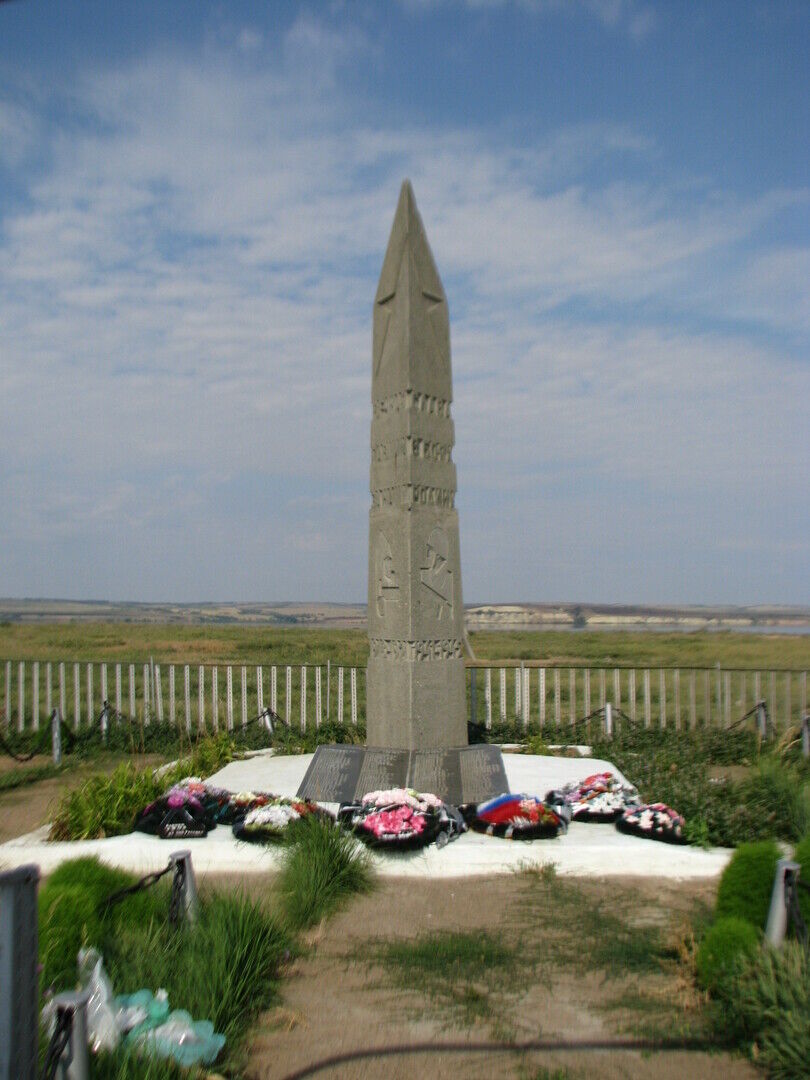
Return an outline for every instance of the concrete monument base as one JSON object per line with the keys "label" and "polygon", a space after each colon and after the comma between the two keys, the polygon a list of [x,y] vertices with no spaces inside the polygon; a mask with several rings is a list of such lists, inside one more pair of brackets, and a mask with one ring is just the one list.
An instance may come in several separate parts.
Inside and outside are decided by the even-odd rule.
{"label": "concrete monument base", "polygon": [[355,802],[368,792],[393,788],[410,788],[435,794],[446,802],[456,806],[481,802],[510,791],[501,751],[497,746],[483,744],[456,748],[418,750],[383,748],[348,745],[319,746],[297,792],[299,797],[325,803],[344,803]]}

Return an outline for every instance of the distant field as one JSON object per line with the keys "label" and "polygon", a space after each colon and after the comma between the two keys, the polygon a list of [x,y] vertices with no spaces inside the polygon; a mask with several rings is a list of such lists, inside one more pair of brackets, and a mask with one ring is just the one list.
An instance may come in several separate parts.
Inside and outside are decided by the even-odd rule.
{"label": "distant field", "polygon": [[[367,637],[363,630],[342,630],[229,626],[144,624],[114,622],[86,623],[63,622],[56,624],[0,623],[0,660],[148,661],[152,657],[158,663],[223,663],[244,664],[320,663],[330,660],[339,664],[364,666],[367,658]],[[503,631],[472,633],[471,642],[479,660],[533,660],[565,664],[712,667],[719,663],[724,668],[810,669],[810,636],[721,632],[672,633],[626,632]]]}

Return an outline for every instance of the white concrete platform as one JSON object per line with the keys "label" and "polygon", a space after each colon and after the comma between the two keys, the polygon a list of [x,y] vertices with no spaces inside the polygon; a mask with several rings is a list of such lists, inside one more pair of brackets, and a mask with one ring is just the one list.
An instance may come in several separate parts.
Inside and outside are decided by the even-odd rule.
{"label": "white concrete platform", "polygon": [[[621,834],[612,825],[573,823],[566,834],[551,840],[524,842],[507,840],[469,832],[442,849],[432,846],[417,852],[373,856],[379,874],[389,877],[456,877],[510,873],[525,867],[554,863],[559,874],[600,877],[621,875],[686,879],[715,877],[723,870],[732,852],[727,849],[703,850],[686,846],[674,846]],[[141,833],[94,841],[48,843],[46,827],[0,846],[0,870],[35,862],[45,875],[65,860],[92,853],[105,862],[140,874],[165,867],[170,852],[184,847],[191,850],[196,873],[269,873],[278,868],[279,849],[237,842],[228,827],[219,826],[204,839],[168,842]],[[271,791],[285,796],[294,796],[313,755],[277,756],[268,753],[232,763],[210,778],[211,782],[234,792],[246,789]],[[609,762],[591,758],[574,759],[512,754],[503,755],[511,791],[544,796],[549,789],[606,769],[622,776]]]}

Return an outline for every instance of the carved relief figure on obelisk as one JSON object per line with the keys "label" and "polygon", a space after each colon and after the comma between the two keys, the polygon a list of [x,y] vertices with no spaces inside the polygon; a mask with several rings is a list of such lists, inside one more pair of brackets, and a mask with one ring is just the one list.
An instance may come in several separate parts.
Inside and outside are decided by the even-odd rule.
{"label": "carved relief figure on obelisk", "polygon": [[446,298],[408,180],[402,187],[378,286],[373,313],[372,423],[371,436],[368,627],[370,643],[367,692],[367,746],[429,750],[467,745],[463,626],[458,517],[455,509],[456,473],[452,458],[454,428],[450,412],[452,393],[449,324]]}

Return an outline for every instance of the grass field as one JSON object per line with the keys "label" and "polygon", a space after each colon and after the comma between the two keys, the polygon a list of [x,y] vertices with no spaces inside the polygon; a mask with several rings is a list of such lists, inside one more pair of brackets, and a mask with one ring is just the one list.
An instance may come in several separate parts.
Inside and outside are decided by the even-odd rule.
{"label": "grass field", "polygon": [[[152,658],[159,663],[220,664],[314,664],[328,661],[349,666],[364,666],[367,659],[367,634],[363,631],[288,628],[110,623],[0,624],[0,660],[52,660],[145,662]],[[730,632],[659,633],[647,632],[621,632],[506,631],[473,633],[470,638],[478,660],[534,660],[564,664],[663,666],[781,669],[806,669],[810,667],[810,635],[745,634]]]}

